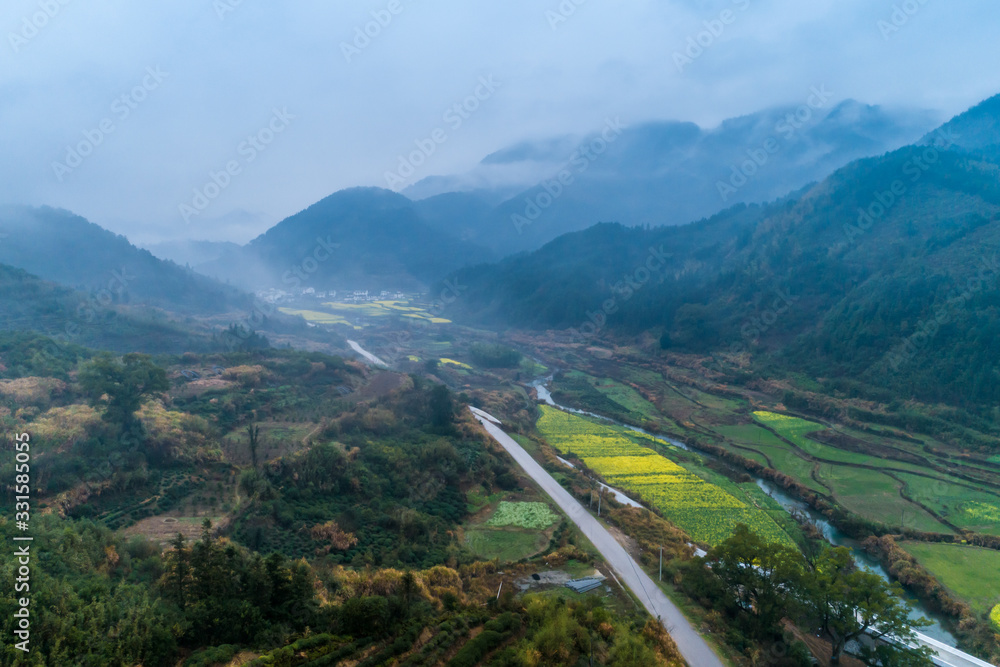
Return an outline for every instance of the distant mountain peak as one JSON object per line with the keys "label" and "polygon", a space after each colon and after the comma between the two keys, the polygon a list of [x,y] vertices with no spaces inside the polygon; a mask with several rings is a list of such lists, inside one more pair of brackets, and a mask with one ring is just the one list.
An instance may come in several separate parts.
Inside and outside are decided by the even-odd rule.
{"label": "distant mountain peak", "polygon": [[985,100],[968,110],[956,116],[936,130],[928,134],[923,138],[922,143],[932,143],[939,137],[943,135],[951,138],[957,146],[970,150],[982,150],[1000,146],[1000,93]]}

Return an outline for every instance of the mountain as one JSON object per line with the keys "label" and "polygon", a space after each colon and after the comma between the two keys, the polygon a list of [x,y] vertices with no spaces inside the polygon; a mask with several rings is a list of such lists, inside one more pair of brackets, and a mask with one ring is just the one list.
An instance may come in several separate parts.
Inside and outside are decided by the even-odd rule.
{"label": "mountain", "polygon": [[[452,312],[473,322],[569,330],[570,338],[582,343],[599,330],[628,337],[652,329],[665,347],[739,358],[748,353],[757,361],[786,366],[814,377],[857,382],[932,401],[988,405],[1000,399],[1000,256],[1000,164],[985,160],[982,153],[943,141],[951,122],[921,144],[851,163],[819,183],[766,206],[737,206],[709,219],[681,227],[644,229],[605,224],[557,239],[537,252],[458,272],[451,278],[466,289]],[[999,114],[977,108],[974,127],[987,129]],[[985,130],[976,138],[977,145],[988,146],[1000,141]],[[971,137],[969,116],[956,118]]]}
{"label": "mountain", "polygon": [[934,116],[925,111],[892,110],[848,100],[834,105],[827,90],[815,90],[803,106],[771,109],[729,120],[710,130],[686,122],[651,122],[630,126],[612,118],[601,130],[584,137],[562,137],[520,143],[491,154],[466,175],[424,179],[402,192],[418,201],[418,210],[430,209],[439,227],[498,250],[502,254],[534,249],[564,233],[581,230],[599,222],[618,222],[628,225],[675,225],[712,215],[738,203],[769,201],[823,178],[857,158],[881,154],[916,141],[936,124]]}
{"label": "mountain", "polygon": [[[75,345],[121,352],[174,353],[222,348],[207,331],[196,331],[185,324],[169,320],[157,311],[107,303],[94,296],[43,280],[21,269],[0,264],[0,332],[30,332]],[[32,361],[43,366],[44,354],[58,355],[58,348],[42,344],[41,358]],[[43,340],[36,337],[30,340]]]}
{"label": "mountain", "polygon": [[957,146],[969,151],[979,152],[993,159],[1000,159],[1000,94],[986,100],[964,113],[959,115],[925,138],[923,143],[931,143],[938,137],[945,137]]}
{"label": "mountain", "polygon": [[199,266],[213,262],[238,249],[239,245],[235,243],[227,242],[188,240],[175,240],[146,245],[145,249],[158,258],[197,270]]}
{"label": "mountain", "polygon": [[291,289],[310,287],[318,289],[379,289],[422,290],[451,271],[471,263],[483,262],[496,258],[491,251],[443,231],[428,222],[411,200],[390,191],[376,188],[354,188],[338,192],[281,222],[248,244],[200,267],[202,271],[250,289],[276,288]]}
{"label": "mountain", "polygon": [[150,252],[135,247],[127,239],[67,211],[44,207],[7,206],[0,208],[0,263],[23,269],[46,280],[91,293],[105,305],[126,303],[151,305],[185,313],[216,313],[249,307],[249,298],[236,290],[167,261],[156,258]]}

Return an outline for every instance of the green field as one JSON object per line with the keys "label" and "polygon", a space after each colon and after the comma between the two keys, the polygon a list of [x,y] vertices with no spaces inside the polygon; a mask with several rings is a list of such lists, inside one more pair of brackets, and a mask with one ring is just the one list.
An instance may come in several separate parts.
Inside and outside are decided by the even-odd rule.
{"label": "green field", "polygon": [[354,325],[342,316],[330,313],[311,310],[301,310],[285,308],[279,308],[279,311],[285,314],[293,316],[300,316],[308,322],[315,324],[323,324],[349,326],[357,330],[363,329],[362,327]]}
{"label": "green field", "polygon": [[599,413],[640,422],[660,417],[659,411],[634,388],[608,378],[598,378],[579,371],[571,371],[560,376],[555,389],[567,396],[572,403]]}
{"label": "green field", "polygon": [[876,471],[848,466],[836,466],[828,464],[821,464],[816,476],[832,489],[837,500],[847,509],[867,519],[929,532],[952,533],[951,529],[938,521],[919,506],[902,497],[899,492],[901,484],[887,475]]}
{"label": "green field", "polygon": [[940,583],[959,598],[965,601],[978,613],[984,613],[1000,602],[1000,551],[981,548],[941,543],[904,542],[899,545],[916,558],[920,564],[934,575]]}
{"label": "green field", "polygon": [[531,556],[543,550],[550,542],[544,532],[485,527],[481,527],[465,529],[465,545],[477,557],[490,560],[496,558],[503,562],[514,562]]}
{"label": "green field", "polygon": [[[542,405],[542,415],[537,427],[549,444],[565,455],[575,455],[613,486],[634,495],[661,511],[666,518],[685,531],[693,540],[714,546],[729,537],[739,523],[745,524],[764,539],[791,545],[795,542],[770,514],[774,507],[765,508],[748,492],[723,479],[710,481],[671,459],[661,455],[649,447],[657,441],[620,427],[601,424]],[[679,451],[678,460],[691,455]]]}
{"label": "green field", "polygon": [[899,472],[897,477],[907,483],[908,494],[961,529],[987,534],[1000,535],[1000,498],[993,494],[969,488],[969,482],[943,477],[938,481]]}
{"label": "green field", "polygon": [[365,325],[364,318],[384,318],[392,316],[412,318],[435,324],[451,323],[446,319],[437,317],[420,307],[411,306],[408,302],[389,300],[356,304],[333,302],[322,303],[323,311],[280,308],[281,312],[291,315],[299,315],[311,323],[345,325],[360,330]]}
{"label": "green field", "polygon": [[492,517],[487,521],[487,525],[495,527],[511,526],[532,529],[542,529],[547,528],[557,521],[559,517],[543,502],[513,502],[501,501],[497,507]]}
{"label": "green field", "polygon": [[[823,425],[795,417],[760,410],[753,415],[760,423],[768,426],[797,447],[784,443],[771,432],[764,435],[745,426],[723,426],[715,428],[718,432],[743,446],[767,455],[773,468],[790,475],[802,484],[835,498],[844,508],[870,520],[929,532],[952,533],[953,529],[934,516],[933,512],[961,528],[986,533],[1000,534],[1000,525],[990,518],[993,506],[1000,513],[1000,499],[987,487],[977,490],[969,487],[975,485],[929,467],[895,459],[847,451],[808,438],[805,434],[825,430]],[[901,455],[920,455],[901,444],[888,451],[883,443],[883,451],[897,452]],[[851,432],[850,436],[860,439],[863,433]],[[739,453],[748,454],[742,448]]]}

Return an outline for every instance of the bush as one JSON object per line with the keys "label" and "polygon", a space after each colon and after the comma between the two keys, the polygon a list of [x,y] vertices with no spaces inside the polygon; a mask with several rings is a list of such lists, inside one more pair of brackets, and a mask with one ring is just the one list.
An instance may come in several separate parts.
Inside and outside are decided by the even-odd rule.
{"label": "bush", "polygon": [[201,650],[196,652],[184,663],[184,667],[212,667],[219,664],[225,664],[232,660],[239,651],[239,646],[230,644],[226,644]]}
{"label": "bush", "polygon": [[477,365],[488,368],[512,368],[518,366],[523,356],[520,352],[512,348],[498,344],[473,343],[470,347],[470,354],[473,360]]}
{"label": "bush", "polygon": [[448,667],[474,667],[479,664],[486,655],[498,647],[520,628],[521,620],[519,616],[511,612],[507,612],[484,624],[484,632],[465,644],[452,660],[447,663]]}
{"label": "bush", "polygon": [[342,607],[340,616],[346,632],[356,637],[367,637],[380,635],[388,623],[389,617],[388,603],[385,598],[376,596],[359,596],[346,601]]}

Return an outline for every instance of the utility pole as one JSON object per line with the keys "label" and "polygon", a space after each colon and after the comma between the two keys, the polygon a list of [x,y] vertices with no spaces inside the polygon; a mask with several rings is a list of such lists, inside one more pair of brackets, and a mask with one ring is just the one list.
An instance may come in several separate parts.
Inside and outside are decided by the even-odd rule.
{"label": "utility pole", "polygon": [[662,582],[662,555],[663,549],[661,545],[660,547],[659,568],[659,581]]}
{"label": "utility pole", "polygon": [[599,493],[599,500],[598,517],[600,517],[601,513],[601,502],[603,494],[603,489],[602,487]]}

